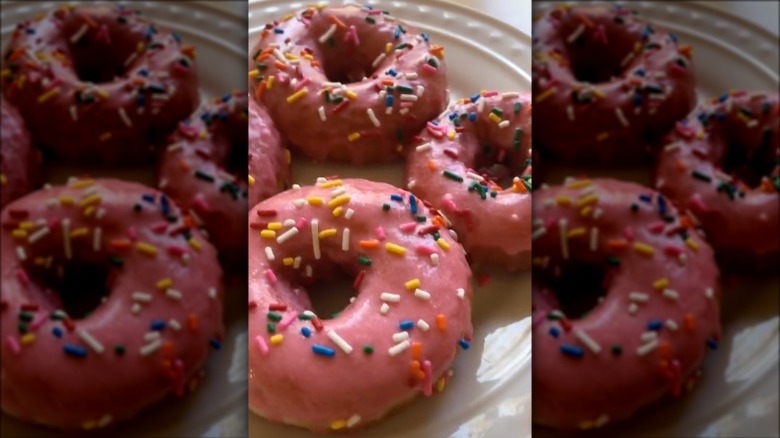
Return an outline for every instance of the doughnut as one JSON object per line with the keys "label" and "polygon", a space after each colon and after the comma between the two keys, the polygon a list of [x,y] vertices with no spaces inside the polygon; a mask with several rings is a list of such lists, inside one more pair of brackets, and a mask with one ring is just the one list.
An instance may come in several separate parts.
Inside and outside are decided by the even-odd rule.
{"label": "doughnut", "polygon": [[153,157],[150,144],[162,139],[196,108],[199,99],[194,47],[182,43],[178,35],[164,30],[138,16],[138,11],[120,6],[67,6],[63,5],[37,19],[20,23],[14,31],[3,61],[3,87],[6,98],[17,107],[37,141],[60,159],[70,162],[110,163],[150,161]]}
{"label": "doughnut", "polygon": [[686,119],[678,123],[667,139],[667,145],[659,154],[656,172],[656,187],[700,225],[716,253],[717,259],[729,267],[755,269],[776,268],[778,264],[780,233],[778,229],[780,222],[780,112],[777,93],[733,91],[712,99],[698,108]]}
{"label": "doughnut", "polygon": [[396,161],[402,157],[403,149],[420,130],[447,107],[448,96],[443,47],[430,43],[428,37],[388,14],[376,9],[350,5],[342,7],[310,7],[282,20],[266,24],[251,52],[248,66],[250,87],[256,99],[265,104],[283,137],[289,140],[294,151],[316,161],[328,161],[361,164]]}
{"label": "doughnut", "polygon": [[239,233],[246,225],[247,199],[247,178],[236,178],[236,174],[244,175],[240,165],[246,160],[248,115],[248,96],[245,92],[228,93],[205,104],[186,120],[180,123],[177,129],[168,139],[168,145],[162,153],[158,173],[158,187],[175,200],[204,226],[223,260],[246,259],[246,242]]}
{"label": "doughnut", "polygon": [[531,110],[530,95],[513,92],[501,93],[491,91],[477,94],[459,101],[427,126],[421,137],[419,144],[408,156],[406,167],[406,182],[408,189],[443,212],[450,221],[471,260],[498,265],[511,269],[530,266],[531,258],[531,168],[530,164],[531,136]]}
{"label": "doughnut", "polygon": [[680,214],[666,198],[651,189],[632,183],[608,179],[571,179],[562,186],[545,186],[534,192],[533,271],[532,289],[533,383],[533,416],[536,423],[568,432],[602,427],[628,418],[641,408],[669,395],[678,396],[695,382],[699,374],[699,366],[708,350],[717,348],[720,341],[719,306],[719,273],[711,248],[691,226],[690,218]]}
{"label": "doughnut", "polygon": [[249,104],[249,117],[248,146],[249,150],[248,163],[249,172],[248,203],[250,207],[288,187],[290,175],[290,157],[289,150],[284,147],[277,131],[266,109],[250,99]]}
{"label": "doughnut", "polygon": [[639,162],[649,159],[652,147],[696,104],[694,72],[691,47],[680,43],[674,34],[645,21],[619,5],[578,5],[555,7],[536,20],[533,27],[533,92],[537,124],[534,143],[542,153],[562,162],[618,163]]}
{"label": "doughnut", "polygon": [[[358,179],[319,179],[315,186],[295,187],[257,204],[249,214],[249,409],[264,418],[317,431],[353,430],[375,421],[421,392],[427,396],[444,389],[456,350],[469,348],[471,337],[471,272],[461,248],[445,227],[444,220],[411,194],[387,184]],[[356,296],[344,310],[330,317],[316,314],[306,290],[338,279],[342,273],[351,277]]]}
{"label": "doughnut", "polygon": [[21,117],[16,109],[0,96],[0,136],[2,147],[0,151],[0,205],[4,205],[32,190],[38,179],[38,167],[40,163],[40,156],[37,150],[32,144],[31,137]]}
{"label": "doughnut", "polygon": [[209,351],[220,347],[223,336],[221,274],[214,248],[164,194],[136,183],[107,179],[72,179],[66,184],[36,191],[7,205],[2,212],[2,286],[0,333],[3,337],[0,364],[2,411],[17,418],[71,431],[99,428],[135,416],[141,409],[173,393],[180,396],[193,389],[202,377],[202,367]]}

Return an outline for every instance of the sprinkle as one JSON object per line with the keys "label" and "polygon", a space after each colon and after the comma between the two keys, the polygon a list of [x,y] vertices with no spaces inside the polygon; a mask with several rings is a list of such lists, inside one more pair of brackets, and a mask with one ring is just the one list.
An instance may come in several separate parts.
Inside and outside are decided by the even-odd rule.
{"label": "sprinkle", "polygon": [[546,90],[535,97],[535,102],[538,103],[557,93],[557,89],[553,87],[551,87]]}
{"label": "sprinkle", "polygon": [[335,354],[335,350],[321,345],[315,344],[312,346],[312,350],[315,354],[326,357],[333,357]]}
{"label": "sprinkle", "polygon": [[158,350],[162,345],[162,339],[157,339],[143,346],[139,350],[139,354],[144,357],[148,356]]}
{"label": "sprinkle", "polygon": [[327,333],[328,338],[332,341],[343,351],[347,354],[351,354],[353,347],[348,343],[333,330],[329,330]]}
{"label": "sprinkle", "polygon": [[67,218],[62,220],[61,224],[64,244],[63,246],[66,259],[72,259],[72,252],[70,236],[70,219]]}
{"label": "sprinkle", "polygon": [[182,298],[182,294],[180,291],[170,288],[166,290],[165,295],[170,298],[175,300],[179,300]]}
{"label": "sprinkle", "polygon": [[352,142],[358,140],[361,136],[362,135],[358,132],[354,132],[352,133],[347,136],[348,141]]}
{"label": "sprinkle", "polygon": [[584,356],[584,351],[580,348],[572,345],[566,344],[560,345],[560,351],[565,355],[576,358],[580,358]]}
{"label": "sprinkle", "polygon": [[412,291],[418,288],[421,284],[420,280],[415,278],[415,279],[410,280],[405,283],[405,286],[407,290]]}
{"label": "sprinkle", "polygon": [[396,255],[403,256],[404,256],[406,252],[406,248],[396,244],[389,242],[385,244],[385,249],[389,252]]}
{"label": "sprinkle", "polygon": [[350,197],[350,196],[346,194],[341,194],[343,195],[338,196],[335,198],[331,199],[328,203],[328,207],[333,208],[340,206],[349,202],[351,198]]}
{"label": "sprinkle", "polygon": [[411,344],[409,340],[405,340],[389,348],[388,353],[392,357],[396,356],[406,350],[411,346]]}
{"label": "sprinkle", "polygon": [[318,220],[314,218],[311,222],[312,243],[314,256],[316,260],[320,260],[321,256],[319,237],[318,228]]}
{"label": "sprinkle", "polygon": [[342,250],[344,251],[348,251],[349,249],[349,245],[350,229],[348,228],[344,228],[342,232]]}
{"label": "sprinkle", "polygon": [[337,25],[336,24],[332,24],[327,31],[320,36],[318,40],[320,44],[325,44],[335,33],[337,29]]}
{"label": "sprinkle", "polygon": [[392,340],[396,343],[401,342],[410,338],[409,333],[406,331],[402,331],[400,332],[394,333],[392,336]]}
{"label": "sprinkle", "polygon": [[567,230],[567,220],[563,218],[559,220],[560,244],[561,246],[561,251],[563,259],[568,259],[569,255],[568,239]]}
{"label": "sprinkle", "polygon": [[306,95],[308,92],[308,90],[304,88],[290,95],[286,98],[288,104],[291,104],[298,100],[302,97]]}
{"label": "sprinkle", "polygon": [[579,340],[583,342],[594,354],[598,354],[601,350],[600,345],[595,341],[584,331],[580,329],[576,329],[575,334]]}
{"label": "sprinkle", "polygon": [[624,114],[621,108],[616,108],[615,111],[616,116],[620,122],[624,127],[628,127],[629,123]]}
{"label": "sprinkle", "polygon": [[380,299],[385,302],[391,302],[395,303],[400,302],[401,298],[401,296],[397,294],[395,294],[383,292],[380,296]]}
{"label": "sprinkle", "polygon": [[369,118],[374,125],[376,127],[380,127],[381,125],[380,121],[379,121],[374,112],[373,109],[369,108],[368,110],[367,108],[367,114]]}
{"label": "sprinkle", "polygon": [[567,42],[571,44],[572,43],[585,31],[585,27],[582,23],[567,37]]}
{"label": "sprinkle", "polygon": [[65,344],[63,347],[64,352],[68,355],[73,357],[77,357],[81,358],[86,357],[87,351],[85,348],[69,344]]}
{"label": "sprinkle", "polygon": [[297,227],[293,226],[277,237],[276,240],[278,244],[282,244],[294,236],[300,231]]}
{"label": "sprinkle", "polygon": [[77,43],[83,36],[88,30],[88,28],[87,24],[82,24],[78,31],[71,36],[70,41],[73,44]]}
{"label": "sprinkle", "polygon": [[427,331],[430,329],[430,325],[425,321],[423,319],[419,319],[416,324],[418,328],[419,328],[423,331]]}
{"label": "sprinkle", "polygon": [[653,283],[653,288],[656,290],[660,291],[664,289],[669,286],[669,280],[666,278],[662,278],[657,280]]}
{"label": "sprinkle", "polygon": [[644,344],[637,348],[637,355],[642,356],[644,356],[656,349],[658,346],[658,340],[656,339],[651,340],[651,341]]}
{"label": "sprinkle", "polygon": [[652,256],[654,253],[654,248],[651,246],[647,244],[640,242],[635,242],[633,245],[633,249],[638,253],[643,254],[641,255]]}
{"label": "sprinkle", "polygon": [[132,127],[132,122],[123,107],[118,110],[118,113],[124,124],[128,127]]}
{"label": "sprinkle", "polygon": [[79,337],[96,353],[101,354],[104,350],[103,345],[92,336],[88,331],[82,329],[78,331]]}
{"label": "sprinkle", "polygon": [[136,244],[136,248],[139,253],[150,256],[156,256],[158,251],[156,247],[150,244],[143,242],[139,242]]}
{"label": "sprinkle", "polygon": [[459,182],[463,182],[463,177],[452,172],[448,170],[444,170],[443,173],[444,176],[454,181]]}
{"label": "sprinkle", "polygon": [[431,296],[429,292],[420,289],[416,289],[414,292],[415,297],[425,300],[429,300]]}
{"label": "sprinkle", "polygon": [[671,289],[665,288],[662,293],[664,297],[668,298],[672,300],[677,300],[679,297],[679,293]]}
{"label": "sprinkle", "polygon": [[444,314],[438,314],[436,317],[436,324],[439,331],[445,331],[446,329],[446,318]]}

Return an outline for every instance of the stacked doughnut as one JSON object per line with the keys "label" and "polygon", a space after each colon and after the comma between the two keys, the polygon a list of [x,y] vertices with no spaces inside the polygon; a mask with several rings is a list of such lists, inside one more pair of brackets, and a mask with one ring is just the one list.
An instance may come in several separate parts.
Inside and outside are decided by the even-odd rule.
{"label": "stacked doughnut", "polygon": [[535,194],[533,244],[534,422],[567,432],[597,428],[624,420],[666,395],[678,396],[693,386],[706,351],[717,349],[720,340],[719,271],[746,272],[777,266],[780,198],[780,143],[778,93],[734,91],[709,99],[696,108],[696,81],[691,49],[674,35],[622,6],[592,5],[557,5],[541,15],[534,23],[533,93],[538,125],[534,142],[546,164],[568,166],[578,172],[577,163],[626,166],[656,160],[654,188],[607,178],[568,178],[563,185],[542,184]]}

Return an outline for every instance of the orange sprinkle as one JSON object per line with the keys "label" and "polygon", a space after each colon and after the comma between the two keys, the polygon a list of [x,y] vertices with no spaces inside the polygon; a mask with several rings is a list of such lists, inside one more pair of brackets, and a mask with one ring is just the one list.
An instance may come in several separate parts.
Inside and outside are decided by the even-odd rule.
{"label": "orange sprinkle", "polygon": [[432,160],[428,160],[427,164],[427,168],[431,171],[436,171],[437,167],[435,162]]}
{"label": "orange sprinkle", "polygon": [[446,227],[446,224],[444,220],[440,215],[437,215],[432,218],[432,224],[437,226],[440,227]]}
{"label": "orange sprinkle", "polygon": [[678,159],[677,159],[675,163],[675,167],[679,172],[683,172],[685,171],[687,167],[682,160]]}
{"label": "orange sprinkle", "polygon": [[347,26],[337,17],[333,15],[331,15],[328,17],[331,22],[337,25],[338,28],[342,29],[342,30],[347,28]]}
{"label": "orange sprinkle", "polygon": [[439,331],[445,331],[446,329],[446,316],[443,314],[438,314],[436,317],[436,324]]}
{"label": "orange sprinkle", "polygon": [[255,93],[255,97],[256,99],[260,99],[266,87],[266,79],[262,80],[257,88]]}
{"label": "orange sprinkle", "polygon": [[166,358],[172,358],[174,353],[174,347],[172,342],[170,341],[166,341],[162,344],[161,348],[161,352],[163,357]]}
{"label": "orange sprinkle", "polygon": [[411,352],[412,358],[416,360],[420,358],[421,357],[422,349],[422,344],[419,342],[413,342],[411,346]]}
{"label": "orange sprinkle", "polygon": [[98,26],[96,22],[93,20],[87,15],[82,15],[81,17],[83,21],[89,25],[89,26],[94,28]]}
{"label": "orange sprinkle", "polygon": [[287,65],[278,60],[276,60],[274,64],[275,66],[281,70],[287,70]]}
{"label": "orange sprinkle", "polygon": [[692,218],[687,215],[680,215],[679,217],[681,225],[686,228],[694,228],[694,224]]}
{"label": "orange sprinkle", "polygon": [[129,248],[133,244],[129,241],[131,240],[123,239],[114,239],[109,242],[109,246],[113,249],[125,249]]}
{"label": "orange sprinkle", "polygon": [[666,359],[670,358],[671,354],[671,349],[670,345],[668,341],[662,341],[659,345],[659,353],[662,358]]}
{"label": "orange sprinkle", "polygon": [[378,247],[379,245],[379,241],[377,240],[362,240],[357,244],[362,248],[373,249]]}
{"label": "orange sprinkle", "polygon": [[583,15],[578,15],[578,19],[584,23],[587,27],[594,27],[594,24],[590,19]]}
{"label": "orange sprinkle", "polygon": [[439,45],[433,45],[430,50],[430,53],[434,55],[439,59],[444,59],[444,47]]}
{"label": "orange sprinkle", "polygon": [[761,182],[760,189],[761,191],[766,193],[770,193],[774,192],[774,188],[769,178],[768,177],[764,177]]}
{"label": "orange sprinkle", "polygon": [[197,315],[193,313],[189,313],[187,317],[187,326],[189,330],[193,331],[197,331],[198,329],[199,323]]}
{"label": "orange sprinkle", "polygon": [[624,239],[612,239],[607,241],[607,244],[608,248],[613,249],[619,250],[624,249],[628,246],[628,242]]}
{"label": "orange sprinkle", "polygon": [[690,331],[696,330],[695,329],[695,320],[694,316],[690,313],[686,313],[684,317],[684,324],[686,329]]}

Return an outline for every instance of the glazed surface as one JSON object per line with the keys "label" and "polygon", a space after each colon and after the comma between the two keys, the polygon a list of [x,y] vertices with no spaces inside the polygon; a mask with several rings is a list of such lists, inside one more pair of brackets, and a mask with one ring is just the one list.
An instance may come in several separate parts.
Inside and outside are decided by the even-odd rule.
{"label": "glazed surface", "polygon": [[364,164],[400,160],[404,148],[426,124],[444,110],[448,100],[446,84],[446,67],[443,48],[431,43],[426,35],[416,33],[411,27],[382,11],[354,6],[309,8],[276,22],[267,24],[251,51],[248,68],[250,88],[258,100],[266,105],[281,134],[290,141],[293,150],[316,161],[332,161]]}
{"label": "glazed surface", "polygon": [[290,176],[290,152],[282,143],[280,136],[273,123],[266,109],[249,98],[248,143],[248,173],[249,177],[248,198],[248,204],[250,208],[265,199],[288,187]]}
{"label": "glazed surface", "polygon": [[[639,409],[669,394],[678,396],[695,382],[697,371],[707,350],[716,349],[720,340],[719,305],[719,274],[711,248],[692,227],[691,218],[680,215],[669,201],[651,189],[632,183],[606,179],[570,179],[562,186],[544,187],[534,193],[533,312],[533,416],[536,423],[566,431],[598,428],[634,415]],[[581,314],[563,312],[571,302],[562,300],[558,285],[573,268],[586,267],[588,275],[599,272],[604,275],[602,284],[590,285],[580,278],[570,281],[568,293],[580,298],[589,287],[601,288],[603,298]]]}
{"label": "glazed surface", "polygon": [[681,121],[667,138],[667,144],[660,153],[656,171],[656,188],[666,195],[680,208],[690,212],[706,233],[708,242],[716,249],[718,259],[733,267],[756,269],[777,268],[780,243],[780,168],[777,163],[780,156],[780,113],[777,93],[734,91],[712,99]]}
{"label": "glazed surface", "polygon": [[28,131],[18,111],[0,95],[0,142],[2,146],[0,153],[0,206],[4,206],[13,200],[23,195],[33,189],[38,179],[40,155],[33,145]]}
{"label": "glazed surface", "polygon": [[94,5],[73,7],[62,5],[38,19],[20,23],[14,31],[3,62],[3,92],[6,98],[19,109],[35,139],[57,156],[68,162],[94,162],[109,163],[149,161],[153,158],[151,143],[162,140],[177,124],[194,110],[198,102],[198,86],[194,47],[183,44],[175,33],[170,33],[139,17],[135,11],[129,8]]}
{"label": "glazed surface", "polygon": [[[71,179],[67,185],[38,190],[8,205],[2,212],[2,307],[0,311],[2,398],[2,410],[15,417],[68,430],[91,429],[133,417],[143,408],[171,394],[181,395],[197,386],[208,351],[219,346],[223,335],[221,274],[215,250],[193,224],[165,195],[139,184],[107,179]],[[99,275],[106,274],[105,288],[107,296],[93,309],[79,308],[85,315],[65,312],[92,291],[80,285],[95,283],[87,278]],[[58,275],[71,276],[68,280],[54,280]],[[59,286],[70,283],[70,291]]]}
{"label": "glazed surface", "polygon": [[[443,389],[456,351],[469,345],[471,334],[471,273],[462,250],[437,216],[409,193],[384,183],[355,179],[333,180],[320,179],[315,186],[294,188],[261,202],[249,212],[249,409],[267,419],[320,431],[354,429],[375,421],[421,392],[428,396]],[[354,279],[355,299],[336,316],[315,315],[306,289],[340,278],[344,274]]]}
{"label": "glazed surface", "polygon": [[556,6],[533,23],[533,92],[537,124],[534,142],[549,158],[566,162],[591,162],[608,163],[637,162],[648,159],[653,145],[694,107],[696,100],[691,47],[680,43],[675,35],[636,16],[630,10],[617,5]]}
{"label": "glazed surface", "polygon": [[429,124],[407,159],[406,172],[406,184],[410,190],[442,211],[451,222],[470,259],[478,263],[494,264],[513,269],[530,266],[531,252],[531,108],[530,95],[513,92],[503,93],[492,91],[474,95],[458,102]]}

